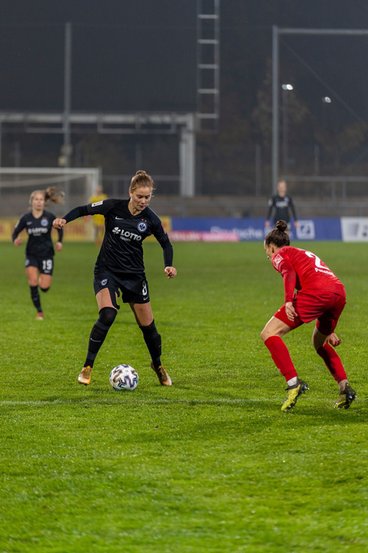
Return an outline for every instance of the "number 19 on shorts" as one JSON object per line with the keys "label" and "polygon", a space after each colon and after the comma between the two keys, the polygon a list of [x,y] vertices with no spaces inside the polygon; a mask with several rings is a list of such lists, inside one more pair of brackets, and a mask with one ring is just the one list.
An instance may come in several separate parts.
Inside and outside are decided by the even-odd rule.
{"label": "number 19 on shorts", "polygon": [[43,259],[42,262],[42,272],[46,274],[49,273],[51,273],[53,268],[53,259]]}

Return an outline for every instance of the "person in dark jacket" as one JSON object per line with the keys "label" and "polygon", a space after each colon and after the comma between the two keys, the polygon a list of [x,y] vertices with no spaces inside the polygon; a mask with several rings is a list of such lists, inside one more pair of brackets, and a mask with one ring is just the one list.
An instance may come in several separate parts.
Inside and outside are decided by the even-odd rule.
{"label": "person in dark jacket", "polygon": [[268,230],[272,223],[274,226],[278,220],[283,220],[287,222],[290,229],[290,221],[292,216],[296,229],[298,226],[298,222],[295,207],[291,196],[287,194],[287,184],[284,179],[280,179],[277,184],[277,193],[270,198],[268,204],[268,209],[265,226]]}

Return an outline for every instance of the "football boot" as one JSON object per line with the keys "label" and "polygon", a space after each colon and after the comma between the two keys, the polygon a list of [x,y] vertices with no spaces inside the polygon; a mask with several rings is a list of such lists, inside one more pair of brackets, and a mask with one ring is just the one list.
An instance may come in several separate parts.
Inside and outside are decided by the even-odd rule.
{"label": "football boot", "polygon": [[157,376],[161,385],[164,386],[172,386],[172,381],[166,369],[161,365],[159,367],[155,368],[153,363],[151,363],[151,368],[153,369]]}
{"label": "football boot", "polygon": [[341,408],[348,409],[353,401],[354,401],[356,397],[356,392],[348,385],[350,384],[346,384],[344,390],[340,392],[340,394],[338,398],[335,403],[335,407],[341,409]]}
{"label": "football boot", "polygon": [[91,381],[91,379],[92,367],[88,366],[86,366],[85,368],[84,366],[78,377],[78,382],[81,384],[85,385],[89,385]]}
{"label": "football boot", "polygon": [[286,389],[287,393],[287,397],[281,407],[281,411],[285,412],[288,411],[294,407],[297,401],[298,397],[309,389],[308,384],[299,379],[298,379],[297,383],[292,386],[288,386]]}

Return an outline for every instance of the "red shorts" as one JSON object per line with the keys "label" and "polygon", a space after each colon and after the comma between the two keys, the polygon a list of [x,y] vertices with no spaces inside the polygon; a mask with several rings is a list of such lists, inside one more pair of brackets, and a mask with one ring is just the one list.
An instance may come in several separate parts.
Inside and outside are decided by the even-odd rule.
{"label": "red shorts", "polygon": [[323,335],[329,335],[335,330],[337,323],[346,303],[346,298],[345,291],[342,287],[339,291],[325,291],[315,294],[301,291],[297,293],[293,301],[293,305],[297,313],[297,317],[292,321],[287,318],[284,305],[273,315],[277,318],[282,321],[291,328],[296,328],[304,323],[307,323],[317,319],[316,327]]}

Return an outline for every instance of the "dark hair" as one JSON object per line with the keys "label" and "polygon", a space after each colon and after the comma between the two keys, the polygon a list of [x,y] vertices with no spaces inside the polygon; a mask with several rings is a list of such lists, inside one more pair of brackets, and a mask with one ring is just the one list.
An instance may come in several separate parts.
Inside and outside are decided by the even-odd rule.
{"label": "dark hair", "polygon": [[281,247],[290,245],[290,240],[287,230],[288,226],[286,222],[282,220],[278,220],[276,223],[275,228],[266,235],[265,241],[265,245],[270,245],[271,243],[278,247]]}
{"label": "dark hair", "polygon": [[142,170],[138,170],[132,178],[130,184],[129,188],[129,192],[134,192],[135,188],[146,186],[150,187],[153,191],[155,187],[154,182],[152,178],[146,171]]}

